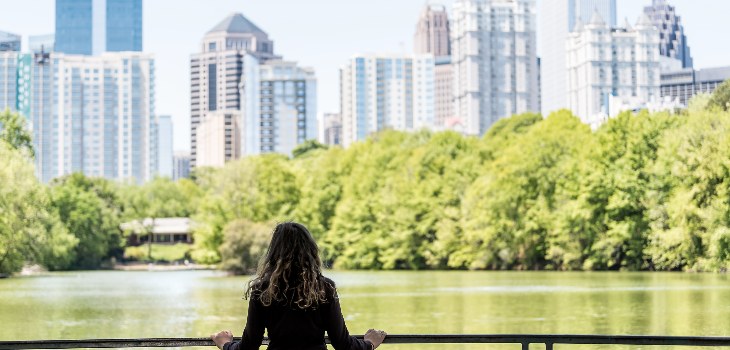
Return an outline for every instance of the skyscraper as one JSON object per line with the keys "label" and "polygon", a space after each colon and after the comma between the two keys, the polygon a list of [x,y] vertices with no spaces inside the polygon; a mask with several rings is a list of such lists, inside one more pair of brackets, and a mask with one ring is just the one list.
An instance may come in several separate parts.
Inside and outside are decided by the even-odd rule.
{"label": "skyscraper", "polygon": [[0,51],[14,51],[16,52],[20,51],[21,45],[21,36],[10,33],[0,31]]}
{"label": "skyscraper", "polygon": [[568,38],[568,73],[569,108],[584,122],[594,127],[605,121],[610,116],[616,115],[619,111],[615,110],[613,100],[622,100],[619,104],[642,106],[660,99],[660,69],[657,31],[647,16],[643,16],[632,28],[627,22],[624,28],[610,28],[598,12],[594,12],[593,18],[585,25],[579,20]]}
{"label": "skyscraper", "polygon": [[451,42],[449,18],[445,7],[441,5],[426,4],[421,12],[414,37],[416,54],[432,54],[435,58],[435,76],[434,87],[435,91],[434,100],[434,126],[438,128],[444,127],[445,121],[453,116],[453,68],[451,64]]}
{"label": "skyscraper", "polygon": [[681,17],[676,14],[675,7],[670,5],[666,0],[652,0],[652,5],[644,8],[644,12],[652,21],[655,27],[659,29],[660,53],[663,56],[679,60],[682,64],[682,68],[693,68],[693,60],[690,53],[690,49],[687,43],[687,38],[684,32],[684,28],[681,21]]}
{"label": "skyscraper", "polygon": [[17,97],[17,85],[18,63],[19,53],[14,51],[0,51],[0,112],[9,109],[12,111],[16,111]]}
{"label": "skyscraper", "polygon": [[55,54],[25,54],[18,59],[19,71],[29,72],[18,77],[18,89],[29,90],[27,103],[18,102],[18,110],[29,117],[32,124],[36,157],[36,170],[41,181],[47,182],[56,177],[75,172],[112,179],[133,179],[140,183],[148,180],[157,173],[158,161],[157,152],[157,122],[155,117],[154,62],[152,56],[139,53],[106,53],[99,56],[88,56]]}
{"label": "skyscraper", "polygon": [[445,7],[441,5],[431,5],[427,4],[422,11],[417,24],[414,37],[415,51],[416,54],[431,54],[437,57],[450,55],[450,31],[448,15]]}
{"label": "skyscraper", "polygon": [[[191,55],[191,166],[196,167],[198,142],[197,133],[197,128],[204,114],[221,109],[230,110],[243,110],[241,91],[249,91],[253,92],[257,89],[251,89],[252,85],[257,83],[255,77],[258,67],[259,61],[277,57],[273,53],[273,43],[265,32],[239,13],[232,13],[208,32],[201,41],[201,52]],[[248,71],[252,74],[245,75],[243,71]],[[245,76],[249,76],[249,81],[244,81]]]}
{"label": "skyscraper", "polygon": [[258,75],[259,84],[244,84],[258,86],[258,91],[247,91],[242,94],[246,100],[244,104],[244,155],[251,155],[274,152],[287,155],[291,155],[293,149],[304,141],[317,138],[317,82],[314,72],[311,68],[299,67],[296,62],[285,61],[276,59],[267,61],[258,67]]}
{"label": "skyscraper", "polygon": [[171,116],[167,115],[157,117],[157,129],[158,133],[157,140],[157,148],[158,162],[157,175],[172,178],[173,176],[173,122]]}
{"label": "skyscraper", "polygon": [[482,135],[499,119],[528,111],[538,111],[538,74],[536,50],[536,17],[534,0],[459,0],[454,4],[452,26],[452,59],[454,70],[454,83],[455,114],[463,120],[466,134]]}
{"label": "skyscraper", "polygon": [[342,126],[341,115],[338,113],[325,113],[322,117],[320,129],[320,142],[327,145],[342,145]]}
{"label": "skyscraper", "polygon": [[142,35],[142,0],[56,0],[55,32],[56,38],[55,51],[68,54],[97,55],[106,52],[133,51],[142,51],[143,42]]}
{"label": "skyscraper", "polygon": [[391,129],[408,131],[434,127],[434,59],[432,55],[359,55],[350,59],[348,63],[340,69],[342,128],[342,145],[347,147],[354,142],[365,139],[369,134],[385,129]]}
{"label": "skyscraper", "polygon": [[568,36],[577,22],[588,23],[594,12],[598,12],[609,27],[617,26],[616,0],[543,0],[540,9],[541,22],[540,26],[541,40],[541,110],[544,116],[559,109],[568,107],[567,72],[567,58],[566,45]]}

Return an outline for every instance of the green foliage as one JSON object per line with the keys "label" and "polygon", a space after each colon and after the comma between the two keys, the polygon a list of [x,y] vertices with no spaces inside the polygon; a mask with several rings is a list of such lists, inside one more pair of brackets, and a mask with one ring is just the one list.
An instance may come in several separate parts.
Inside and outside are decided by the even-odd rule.
{"label": "green foliage", "polygon": [[270,223],[268,224],[253,223],[242,219],[238,219],[226,225],[223,230],[223,242],[220,248],[221,264],[221,268],[236,274],[249,274],[255,272],[259,260],[266,252],[271,236],[271,229],[274,225]]}
{"label": "green foliage", "polygon": [[726,111],[730,110],[730,80],[727,80],[722,84],[713,92],[712,96],[707,105],[709,109],[718,109],[722,111]]}
{"label": "green foliage", "polygon": [[244,158],[217,169],[196,169],[194,179],[175,182],[160,178],[143,185],[112,183],[75,174],[53,182],[50,187],[50,199],[44,187],[36,182],[28,158],[4,145],[0,149],[0,272],[16,271],[26,262],[40,262],[53,269],[96,267],[102,259],[119,254],[118,222],[163,217],[193,217],[195,246],[149,246],[126,248],[125,258],[143,261],[171,261],[189,257],[199,263],[215,264],[239,274],[251,272],[265,248],[275,221],[296,220],[308,226],[322,248],[325,265],[349,269],[495,269],[728,271],[730,260],[730,113],[717,107],[724,88],[712,95],[694,98],[691,108],[679,115],[639,113],[618,115],[593,132],[566,109],[544,118],[536,114],[523,114],[500,120],[481,139],[450,132],[381,132],[346,149],[307,142],[295,150],[293,158],[271,154]]}
{"label": "green foliage", "polygon": [[295,175],[287,157],[275,154],[262,155],[228,163],[224,168],[208,174],[199,180],[205,191],[205,195],[194,218],[197,223],[194,234],[195,246],[192,258],[201,263],[216,263],[220,261],[219,247],[223,242],[223,229],[228,223],[237,219],[243,219],[255,222],[281,221],[290,219],[296,207],[300,196]]}
{"label": "green foliage", "polygon": [[51,205],[47,191],[36,179],[33,167],[25,156],[8,146],[5,141],[0,140],[0,273],[7,274],[19,271],[25,263],[37,263],[52,269],[62,269],[67,267],[71,261],[69,253],[79,241],[70,234],[61,223],[55,211],[49,209]]}
{"label": "green foliage", "polygon": [[117,192],[109,181],[101,178],[88,178],[78,172],[68,176],[56,179],[50,185],[51,203],[58,213],[62,222],[68,231],[78,239],[78,243],[69,256],[71,260],[70,268],[77,269],[92,269],[100,267],[102,260],[120,253],[122,244],[121,233],[119,227],[120,223]]}
{"label": "green foliage", "polygon": [[32,135],[27,126],[26,118],[18,113],[14,113],[7,109],[0,113],[0,140],[4,141],[12,148],[20,151],[24,155],[33,158],[34,156],[34,150],[32,138]]}
{"label": "green foliage", "polygon": [[294,158],[298,158],[308,154],[317,150],[326,150],[327,146],[322,144],[315,140],[307,140],[293,149],[292,154]]}
{"label": "green foliage", "polygon": [[125,260],[144,262],[175,262],[182,261],[189,258],[191,247],[189,244],[180,243],[174,244],[153,244],[151,246],[151,258],[148,253],[148,246],[144,245],[145,246],[126,247],[124,250],[123,256]]}

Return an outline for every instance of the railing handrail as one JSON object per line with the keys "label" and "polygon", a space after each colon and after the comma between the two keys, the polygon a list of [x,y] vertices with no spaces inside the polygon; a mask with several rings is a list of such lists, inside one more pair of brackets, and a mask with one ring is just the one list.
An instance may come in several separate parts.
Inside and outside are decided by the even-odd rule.
{"label": "railing handrail", "polygon": [[[530,344],[545,344],[548,350],[552,349],[553,344],[590,344],[668,346],[713,346],[730,347],[730,337],[676,336],[632,335],[591,335],[569,334],[395,334],[386,336],[384,344],[481,344],[488,343],[511,344],[522,344],[522,349],[528,349]],[[0,350],[41,349],[100,348],[164,347],[215,346],[210,338],[150,338],[128,339],[91,339],[69,340],[38,340],[0,341]],[[268,345],[268,339],[264,338],[262,345]],[[240,340],[239,336],[234,340]],[[327,337],[325,341],[329,344]]]}

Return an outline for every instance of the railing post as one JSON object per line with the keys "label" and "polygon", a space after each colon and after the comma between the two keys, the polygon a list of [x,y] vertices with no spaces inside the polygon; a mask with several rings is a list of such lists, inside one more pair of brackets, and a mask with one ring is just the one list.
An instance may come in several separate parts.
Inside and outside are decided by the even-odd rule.
{"label": "railing post", "polygon": [[548,342],[545,343],[546,347],[546,350],[553,350],[553,344],[554,343]]}
{"label": "railing post", "polygon": [[522,350],[529,350],[529,345],[531,344],[527,342],[523,342],[522,345]]}

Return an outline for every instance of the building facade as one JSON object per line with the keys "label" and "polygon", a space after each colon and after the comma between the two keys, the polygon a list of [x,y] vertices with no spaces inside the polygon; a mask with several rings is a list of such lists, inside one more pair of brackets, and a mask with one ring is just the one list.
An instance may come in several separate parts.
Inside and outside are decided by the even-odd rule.
{"label": "building facade", "polygon": [[237,110],[219,110],[206,113],[202,119],[198,129],[199,142],[197,167],[222,167],[229,161],[241,158],[241,130],[240,125],[241,115],[241,111]]}
{"label": "building facade", "polygon": [[681,17],[676,14],[675,7],[670,5],[667,0],[652,0],[652,5],[644,8],[644,12],[651,20],[654,25],[659,31],[659,45],[660,55],[679,60],[682,64],[682,68],[693,68],[693,60],[691,56],[690,50],[681,20]]}
{"label": "building facade", "polygon": [[454,113],[454,84],[453,69],[450,56],[435,57],[434,84],[434,126],[438,129],[448,129],[450,120],[454,118],[458,118]]}
{"label": "building facade", "polygon": [[512,115],[529,111],[539,111],[538,99],[539,93],[536,48],[536,17],[534,0],[458,0],[454,5],[453,11],[451,48],[454,79],[454,113],[463,119],[466,133],[472,135],[482,135],[498,120]]}
{"label": "building facade", "polygon": [[540,42],[541,52],[540,73],[541,87],[541,111],[544,116],[557,110],[568,107],[568,85],[567,56],[566,45],[569,34],[574,28],[577,22],[588,23],[596,10],[610,27],[617,27],[616,0],[550,0],[542,2],[540,9],[541,22],[540,27],[541,38]]}
{"label": "building facade", "polygon": [[95,176],[121,180],[133,180],[139,183],[151,179],[157,172],[158,163],[157,148],[157,127],[154,92],[155,69],[153,56],[132,52],[120,53],[106,53],[100,56],[88,56],[40,53],[19,55],[18,72],[25,72],[17,77],[17,90],[26,94],[26,98],[17,98],[17,110],[28,117],[33,129],[36,169],[39,179],[46,183],[54,178],[76,172],[81,172],[88,176]]}
{"label": "building facade", "polygon": [[568,76],[569,108],[586,123],[595,127],[617,112],[610,110],[611,99],[628,101],[632,105],[641,105],[660,100],[660,70],[658,40],[656,30],[648,17],[643,16],[633,28],[627,23],[625,28],[610,28],[597,11],[590,22],[584,25],[579,20],[568,40]]}
{"label": "building facade", "polygon": [[[274,152],[289,155],[296,146],[308,140],[317,138],[317,82],[314,72],[311,68],[299,67],[296,62],[277,60],[270,60],[263,64],[259,65],[258,80],[258,91],[253,94],[242,93],[249,102],[245,103],[245,129],[244,155],[251,155]],[[249,113],[254,102],[258,102],[258,108],[254,107],[255,112]],[[254,95],[253,101],[248,97]]]}
{"label": "building facade", "polygon": [[18,52],[10,51],[0,51],[0,112],[8,109],[14,112],[17,110],[18,94],[17,88],[18,64],[18,60],[20,56]]}
{"label": "building facade", "polygon": [[56,0],[55,12],[55,51],[68,54],[89,55],[98,55],[104,52],[141,51],[143,47],[143,7],[142,0]]}
{"label": "building facade", "polygon": [[9,51],[18,52],[21,48],[21,36],[10,33],[0,31],[0,52]]}
{"label": "building facade", "polygon": [[179,151],[174,153],[173,160],[173,180],[176,181],[180,179],[186,178],[190,178],[190,152],[183,152]]}
{"label": "building facade", "polygon": [[414,39],[414,52],[417,54],[431,54],[436,57],[445,56],[450,56],[450,31],[448,15],[445,6],[427,4],[422,11],[417,24]]}
{"label": "building facade", "polygon": [[[257,90],[254,86],[259,63],[268,59],[276,58],[273,53],[273,42],[269,40],[267,34],[239,13],[234,13],[227,17],[208,32],[201,42],[201,52],[191,56],[191,165],[193,167],[197,166],[198,144],[197,128],[206,113],[220,110],[243,110],[246,97],[240,94],[245,93],[254,94]],[[244,70],[251,73],[244,76]],[[247,75],[250,81],[244,81]],[[254,105],[246,108],[255,108]]]}
{"label": "building facade", "polygon": [[157,117],[157,129],[158,133],[157,140],[157,148],[158,162],[157,175],[160,176],[171,178],[173,177],[173,124],[172,117],[168,115],[162,115]]}
{"label": "building facade", "polygon": [[341,114],[337,113],[326,113],[322,115],[321,125],[319,129],[321,134],[319,140],[323,144],[332,146],[337,145],[342,145],[342,127]]}
{"label": "building facade", "polygon": [[409,131],[425,128],[434,129],[434,57],[430,55],[361,55],[351,58],[347,64],[340,69],[342,129],[342,145],[347,147],[354,142],[365,139],[370,134],[386,129]]}
{"label": "building facade", "polygon": [[696,95],[701,93],[712,94],[719,85],[730,79],[730,66],[695,70],[688,68],[670,72],[662,72],[661,77],[661,97],[677,101],[682,105],[687,106],[691,98]]}

